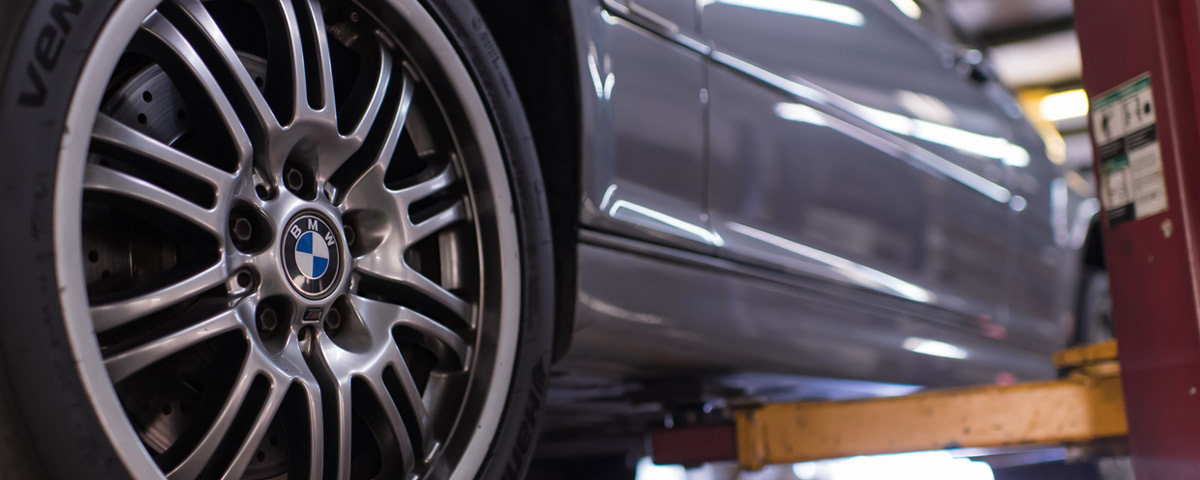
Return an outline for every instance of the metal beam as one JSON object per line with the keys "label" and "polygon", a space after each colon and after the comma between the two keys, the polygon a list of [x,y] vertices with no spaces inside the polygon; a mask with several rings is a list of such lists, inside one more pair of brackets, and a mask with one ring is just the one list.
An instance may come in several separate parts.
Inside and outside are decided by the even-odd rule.
{"label": "metal beam", "polygon": [[979,32],[976,36],[983,45],[991,47],[1031,40],[1047,35],[1067,31],[1074,30],[1074,18],[1070,16],[1065,16],[1036,21],[1018,26]]}
{"label": "metal beam", "polygon": [[1007,386],[988,386],[933,391],[898,397],[842,401],[780,403],[738,410],[736,414],[736,436],[738,459],[743,468],[756,471],[766,465],[863,455],[956,448],[977,448],[1089,443],[1123,437],[1127,431],[1115,343],[1111,342],[1064,352],[1055,357],[1057,366],[1072,369],[1064,379]]}

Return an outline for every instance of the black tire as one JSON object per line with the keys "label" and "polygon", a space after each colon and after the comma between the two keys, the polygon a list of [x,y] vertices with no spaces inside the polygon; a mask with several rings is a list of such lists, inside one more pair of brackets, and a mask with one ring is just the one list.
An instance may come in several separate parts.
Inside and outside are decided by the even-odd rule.
{"label": "black tire", "polygon": [[1089,266],[1085,269],[1080,281],[1079,304],[1077,318],[1077,327],[1073,341],[1075,345],[1082,345],[1098,343],[1114,338],[1115,334],[1112,315],[1112,305],[1108,275],[1105,270]]}
{"label": "black tire", "polygon": [[637,475],[635,463],[631,463],[630,458],[625,455],[605,455],[601,456],[561,458],[540,460],[535,460],[530,468],[528,480],[635,480]]}
{"label": "black tire", "polygon": [[[0,196],[6,208],[0,245],[6,267],[0,274],[0,304],[6,314],[0,320],[0,473],[4,479],[132,479],[103,429],[101,420],[90,402],[66,330],[54,252],[54,191],[60,143],[65,133],[65,119],[80,73],[104,24],[120,2],[116,0],[5,0],[2,6],[0,48],[0,164],[6,173],[0,177]],[[495,437],[477,479],[523,479],[538,431],[553,341],[553,261],[549,222],[534,145],[522,108],[503,61],[482,20],[469,1],[427,0],[426,5],[453,43],[479,89],[492,120],[508,172],[517,225],[522,281],[520,336],[507,403]]]}
{"label": "black tire", "polygon": [[554,290],[553,243],[550,231],[550,217],[532,135],[521,103],[506,66],[485,22],[471,2],[451,0],[428,0],[427,4],[443,23],[445,30],[454,39],[469,67],[473,67],[477,82],[492,115],[503,148],[509,161],[510,182],[514,185],[518,224],[522,226],[521,244],[526,261],[523,271],[525,286],[523,303],[524,312],[518,356],[504,417],[487,462],[478,479],[524,480],[540,430],[541,415],[548,384],[554,340]]}

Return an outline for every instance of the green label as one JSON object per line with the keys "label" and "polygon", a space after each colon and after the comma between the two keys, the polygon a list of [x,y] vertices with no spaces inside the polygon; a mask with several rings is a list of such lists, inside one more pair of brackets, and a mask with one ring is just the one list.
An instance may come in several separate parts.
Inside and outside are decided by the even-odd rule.
{"label": "green label", "polygon": [[1151,84],[1150,78],[1148,74],[1144,74],[1136,78],[1119,87],[1107,94],[1092,100],[1091,104],[1092,110],[1097,110],[1134,95],[1140,90],[1149,89]]}
{"label": "green label", "polygon": [[1122,170],[1129,167],[1129,158],[1127,154],[1123,153],[1102,161],[1102,172],[1106,174],[1110,174],[1117,171]]}

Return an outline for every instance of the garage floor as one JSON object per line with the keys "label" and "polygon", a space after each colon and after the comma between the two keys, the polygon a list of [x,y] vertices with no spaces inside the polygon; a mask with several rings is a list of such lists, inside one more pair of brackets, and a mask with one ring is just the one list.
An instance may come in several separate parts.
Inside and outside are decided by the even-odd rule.
{"label": "garage floor", "polygon": [[[1134,480],[1128,457],[1101,460],[1089,463],[1068,463],[1060,461],[991,469],[981,462],[971,462],[965,459],[952,459],[947,455],[942,457],[950,462],[933,462],[921,467],[914,464],[907,468],[897,468],[897,462],[887,461],[870,465],[864,462],[846,467],[844,459],[842,468],[831,466],[833,462],[811,463],[767,467],[758,472],[739,472],[736,464],[712,464],[689,470],[676,466],[655,466],[645,459],[638,463],[637,480],[939,480],[972,480],[976,479],[999,480]],[[937,452],[925,452],[926,457],[937,456]]]}

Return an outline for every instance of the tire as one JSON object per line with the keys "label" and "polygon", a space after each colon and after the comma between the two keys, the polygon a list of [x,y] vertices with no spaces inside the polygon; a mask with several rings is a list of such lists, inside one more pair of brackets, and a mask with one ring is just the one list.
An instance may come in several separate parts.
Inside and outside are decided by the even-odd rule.
{"label": "tire", "polygon": [[[232,58],[208,34],[188,0],[170,0],[151,18],[155,0],[7,0],[0,22],[0,142],[4,142],[0,196],[9,206],[4,237],[0,331],[0,469],[6,479],[152,479],[175,467],[180,478],[241,474],[260,479],[282,472],[296,478],[347,478],[349,473],[404,478],[523,479],[539,427],[553,341],[553,258],[547,209],[531,134],[508,72],[480,16],[469,2],[446,0],[312,0],[319,15],[295,0],[292,17],[268,18],[269,0],[251,0],[255,13],[223,0],[203,4],[219,31],[259,46],[259,30],[225,28],[262,18],[262,56],[240,48]],[[340,87],[337,67],[287,70],[278,48],[354,59],[354,87]],[[173,153],[129,146],[146,136],[205,163],[155,164]],[[139,100],[181,106],[170,114],[128,111]],[[220,273],[222,280],[191,290],[180,285],[202,275],[191,268]],[[281,47],[272,42],[290,18],[301,39]],[[207,77],[182,75],[190,58],[217,72]],[[194,48],[195,57],[171,51],[172,30]],[[364,119],[386,113],[385,122],[339,123],[343,110]],[[212,454],[185,468],[208,441],[205,432],[213,432]],[[262,101],[256,104],[251,72],[262,73]],[[385,72],[393,64],[387,85],[369,83],[375,71]],[[143,18],[154,29],[154,35],[133,35]],[[392,165],[395,158],[415,161],[412,172]],[[359,364],[338,360],[380,352]],[[287,240],[292,226],[310,229]],[[289,131],[286,150],[274,142]],[[317,79],[306,90],[296,78]],[[287,128],[267,129],[271,117]]]}
{"label": "tire", "polygon": [[1105,270],[1092,267],[1087,267],[1081,278],[1077,326],[1074,344],[1079,345],[1095,344],[1114,338],[1115,334],[1112,315],[1112,304],[1108,276]]}
{"label": "tire", "polygon": [[530,469],[527,480],[560,480],[564,479],[579,480],[635,480],[637,475],[636,468],[636,462],[631,463],[625,455],[607,455],[603,456],[562,458],[539,460],[534,461]]}

